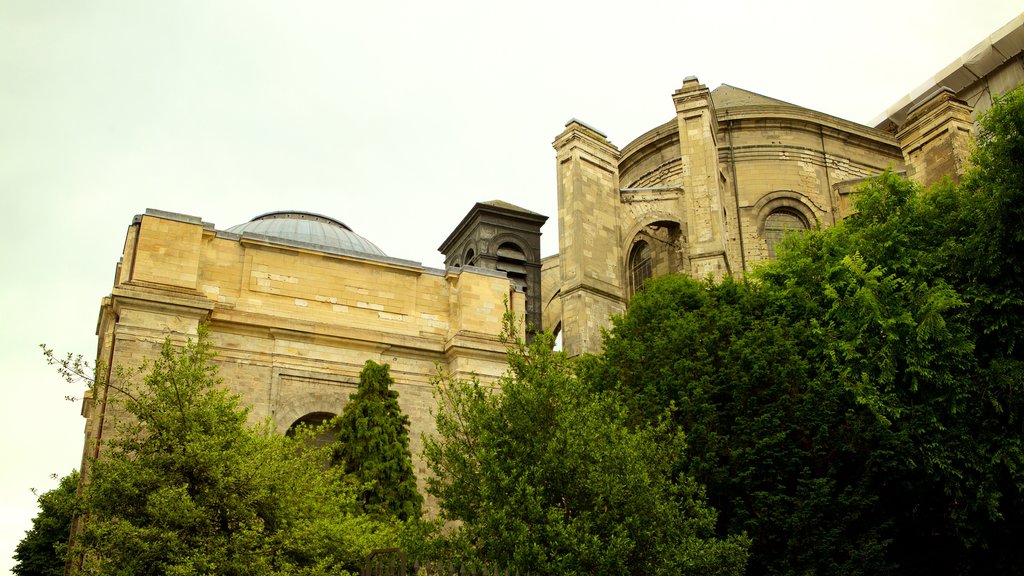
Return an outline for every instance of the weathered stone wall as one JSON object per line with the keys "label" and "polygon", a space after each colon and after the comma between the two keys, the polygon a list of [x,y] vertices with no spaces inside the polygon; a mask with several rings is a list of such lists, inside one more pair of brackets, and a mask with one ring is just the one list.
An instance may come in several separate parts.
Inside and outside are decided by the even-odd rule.
{"label": "weathered stone wall", "polygon": [[558,254],[544,258],[541,262],[541,293],[542,315],[542,327],[545,331],[561,333],[562,315],[560,293],[561,283],[560,258]]}
{"label": "weathered stone wall", "polygon": [[[305,415],[320,412],[339,414],[357,384],[360,370],[367,359],[390,364],[401,408],[411,419],[410,441],[421,482],[427,471],[421,458],[423,434],[432,434],[434,397],[430,378],[440,366],[465,379],[477,374],[484,383],[494,382],[505,370],[505,349],[498,340],[506,298],[520,316],[526,311],[523,295],[511,291],[505,275],[484,270],[432,270],[398,259],[332,254],[313,249],[220,232],[196,218],[152,211],[137,218],[130,228],[115,287],[101,309],[98,356],[108,366],[135,366],[157,354],[166,337],[179,344],[196,335],[200,322],[207,324],[223,384],[242,398],[252,423],[268,420],[282,433]],[[86,456],[96,455],[96,443],[113,432],[116,421],[124,416],[105,401],[108,390],[100,389],[83,409],[88,419]]]}
{"label": "weathered stone wall", "polygon": [[885,133],[857,134],[866,130],[847,127],[835,118],[830,122],[807,113],[804,118],[794,112],[761,112],[760,117],[753,117],[754,111],[747,111],[742,118],[734,112],[730,121],[722,122],[726,146],[722,147],[723,163],[728,165],[731,193],[735,196],[739,219],[736,232],[742,247],[742,259],[734,269],[748,271],[753,264],[770,258],[764,232],[765,219],[775,210],[789,210],[800,214],[809,227],[829,226],[848,215],[848,208],[841,202],[835,183],[876,175],[889,167],[900,169],[902,157],[894,139]]}
{"label": "weathered stone wall", "polygon": [[578,121],[571,121],[555,141],[558,177],[560,294],[563,319],[562,328],[563,350],[573,355],[593,350],[600,345],[600,329],[608,325],[610,314],[623,312],[625,299],[620,250],[620,209],[618,171],[619,152],[600,132]]}
{"label": "weathered stone wall", "polygon": [[718,151],[720,133],[716,106],[709,90],[694,77],[688,77],[673,95],[679,135],[685,205],[681,215],[686,223],[690,275],[697,278],[711,277],[719,279],[733,271],[729,258],[728,233],[725,228],[724,177]]}
{"label": "weathered stone wall", "polygon": [[564,349],[571,354],[600,351],[600,329],[607,326],[607,314],[622,312],[635,287],[629,258],[640,241],[651,249],[651,276],[682,272],[700,278],[742,273],[770,257],[765,224],[770,214],[782,212],[810,227],[829,226],[850,213],[848,195],[854,181],[876,175],[886,169],[903,170],[903,159],[898,140],[891,134],[729,86],[710,91],[695,78],[688,78],[673,95],[676,117],[642,135],[618,151],[601,133],[573,120],[555,141],[558,163],[560,249],[560,309],[546,299],[545,323],[561,313]]}
{"label": "weathered stone wall", "polygon": [[947,176],[957,181],[967,168],[970,152],[973,127],[971,109],[966,103],[955,96],[951,90],[941,89],[917,107],[910,110],[906,124],[897,133],[907,164],[907,176],[926,186],[932,185]]}

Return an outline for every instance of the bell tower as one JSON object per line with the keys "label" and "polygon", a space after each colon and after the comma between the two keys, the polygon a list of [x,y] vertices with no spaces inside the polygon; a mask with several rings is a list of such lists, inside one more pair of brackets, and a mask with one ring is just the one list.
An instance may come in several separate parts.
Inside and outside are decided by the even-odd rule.
{"label": "bell tower", "polygon": [[476,203],[438,250],[445,256],[445,265],[449,268],[475,267],[503,273],[509,278],[512,290],[525,295],[527,335],[545,328],[541,325],[540,248],[541,226],[546,222],[547,217],[500,200]]}

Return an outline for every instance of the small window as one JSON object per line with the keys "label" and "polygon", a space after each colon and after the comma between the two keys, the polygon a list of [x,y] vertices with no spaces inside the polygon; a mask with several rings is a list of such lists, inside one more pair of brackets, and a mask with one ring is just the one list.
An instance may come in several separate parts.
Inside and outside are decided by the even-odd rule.
{"label": "small window", "polygon": [[768,257],[774,259],[776,256],[776,249],[778,244],[785,235],[792,231],[803,231],[809,228],[807,222],[801,214],[793,210],[785,209],[778,209],[769,214],[765,221],[764,230],[764,237],[766,241],[768,249]]}
{"label": "small window", "polygon": [[633,247],[630,253],[629,264],[630,295],[636,293],[642,286],[644,282],[652,276],[652,256],[650,247],[646,241],[639,241]]}
{"label": "small window", "polygon": [[475,261],[475,251],[471,248],[467,250],[464,260],[465,266],[471,266],[475,264],[474,259]]}

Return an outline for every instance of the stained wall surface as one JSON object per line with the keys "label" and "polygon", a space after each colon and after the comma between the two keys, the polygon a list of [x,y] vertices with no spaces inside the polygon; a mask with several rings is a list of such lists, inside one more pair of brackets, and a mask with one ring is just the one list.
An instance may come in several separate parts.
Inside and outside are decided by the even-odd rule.
{"label": "stained wall surface", "polygon": [[[179,344],[196,336],[200,323],[207,325],[223,385],[241,396],[253,423],[269,420],[282,434],[302,417],[318,413],[339,414],[357,386],[359,372],[366,360],[390,364],[401,408],[411,421],[410,440],[420,481],[427,472],[421,458],[422,435],[433,432],[433,376],[440,366],[463,378],[477,376],[485,383],[493,383],[505,370],[505,348],[498,340],[506,298],[520,317],[524,312],[524,295],[513,290],[504,274],[482,270],[433,270],[408,261],[261,236],[223,232],[197,218],[152,210],[137,217],[128,229],[124,251],[110,296],[103,300],[98,327],[100,358],[106,366],[137,366],[143,359],[156,356],[166,337]],[[110,387],[97,390],[82,409],[87,419],[86,457],[95,455],[122,416],[108,400],[115,394]]]}
{"label": "stained wall surface", "polygon": [[558,303],[546,299],[545,327],[561,326],[565,350],[572,355],[600,350],[602,328],[608,327],[608,315],[622,312],[645,278],[678,272],[697,278],[741,275],[774,256],[775,247],[788,230],[830,226],[851,213],[850,194],[858,182],[888,169],[904,172],[904,154],[895,135],[724,84],[713,92],[691,76],[672,96],[677,116],[618,149],[600,131],[574,119],[554,141],[558,175],[560,251],[557,262],[544,277],[559,284],[542,288],[545,294],[557,294]]}

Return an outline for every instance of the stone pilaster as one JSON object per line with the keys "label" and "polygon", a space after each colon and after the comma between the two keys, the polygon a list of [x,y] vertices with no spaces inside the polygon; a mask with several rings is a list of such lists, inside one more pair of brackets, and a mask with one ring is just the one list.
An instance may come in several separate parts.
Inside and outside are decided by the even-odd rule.
{"label": "stone pilaster", "polygon": [[624,285],[619,223],[619,192],[618,169],[619,150],[600,132],[576,120],[572,120],[554,142],[557,157],[561,298],[563,317],[573,321],[563,323],[562,340],[564,350],[571,355],[599,351],[601,347],[601,328],[608,325],[610,315],[624,311]]}
{"label": "stone pilaster", "polygon": [[686,209],[685,220],[688,226],[688,242],[690,249],[690,274],[696,278],[703,278],[710,274],[718,279],[730,271],[727,257],[726,234],[723,209],[723,191],[717,146],[718,130],[716,114],[710,92],[707,87],[691,76],[684,80],[684,85],[673,94],[677,117],[681,153],[683,184]]}
{"label": "stone pilaster", "polygon": [[971,107],[956,97],[950,88],[942,88],[932,94],[921,103],[909,111],[906,123],[897,135],[907,167],[907,176],[918,181],[926,187],[948,175],[957,181],[966,169],[970,153],[970,142],[973,125],[971,119]]}

